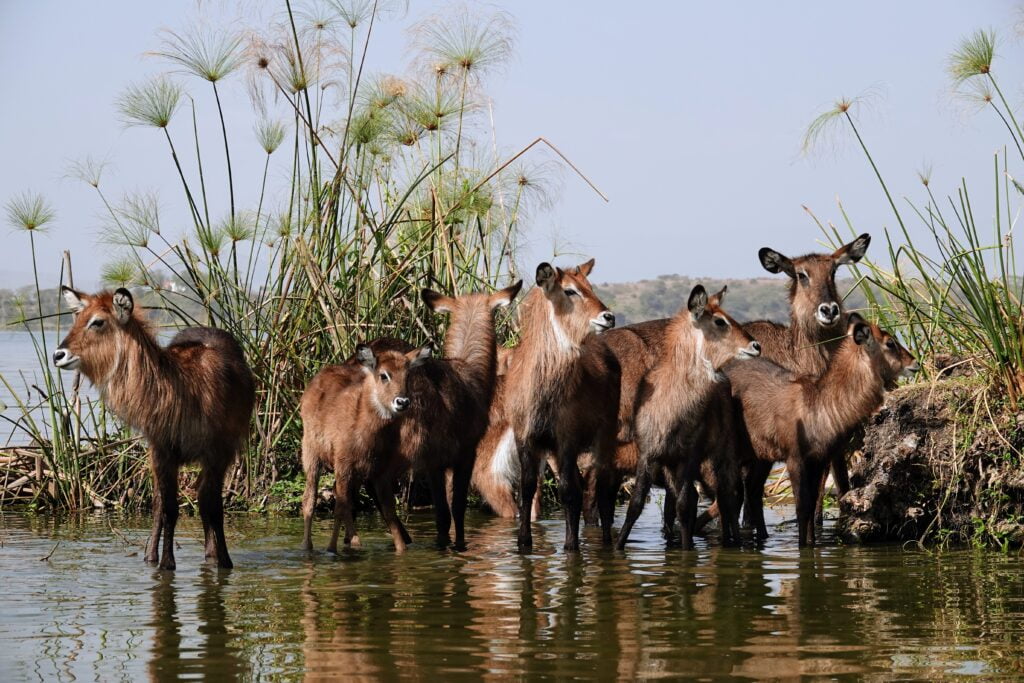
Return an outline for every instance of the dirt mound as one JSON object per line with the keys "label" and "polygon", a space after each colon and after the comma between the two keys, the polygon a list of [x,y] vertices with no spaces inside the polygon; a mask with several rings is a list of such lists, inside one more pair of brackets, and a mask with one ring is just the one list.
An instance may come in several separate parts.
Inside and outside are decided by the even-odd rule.
{"label": "dirt mound", "polygon": [[979,383],[967,377],[907,386],[891,393],[882,409],[866,426],[862,450],[850,467],[852,488],[840,501],[839,534],[849,542],[922,540],[981,543],[1008,546],[1024,543],[1024,470],[1021,466],[1021,452],[1024,447],[1024,415],[993,399]]}

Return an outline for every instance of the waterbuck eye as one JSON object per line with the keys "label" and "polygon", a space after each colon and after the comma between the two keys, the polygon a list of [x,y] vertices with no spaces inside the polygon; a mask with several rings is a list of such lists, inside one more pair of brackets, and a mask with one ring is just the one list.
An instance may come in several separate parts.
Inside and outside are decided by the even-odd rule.
{"label": "waterbuck eye", "polygon": [[897,346],[895,342],[891,339],[889,339],[885,344],[887,348],[893,351],[897,350]]}
{"label": "waterbuck eye", "polygon": [[382,372],[379,376],[380,380],[384,383],[386,383],[390,381],[390,377],[387,372]]}
{"label": "waterbuck eye", "polygon": [[564,291],[567,296],[580,296],[580,294],[577,290],[573,289],[568,289],[568,288],[564,290]]}
{"label": "waterbuck eye", "polygon": [[797,273],[798,279],[803,285],[809,283],[809,277],[806,272],[801,271]]}
{"label": "waterbuck eye", "polygon": [[101,329],[106,321],[102,319],[97,318],[90,321],[88,325],[89,328],[97,329]]}
{"label": "waterbuck eye", "polygon": [[728,325],[727,321],[722,318],[718,317],[715,318],[715,323],[718,327],[723,328],[728,327]]}

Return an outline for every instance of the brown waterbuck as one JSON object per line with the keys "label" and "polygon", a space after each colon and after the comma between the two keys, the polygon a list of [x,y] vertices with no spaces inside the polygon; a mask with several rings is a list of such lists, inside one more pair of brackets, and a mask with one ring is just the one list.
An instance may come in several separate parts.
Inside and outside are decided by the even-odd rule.
{"label": "brown waterbuck", "polygon": [[[504,386],[505,413],[512,427],[520,466],[519,519],[518,545],[522,550],[532,547],[531,512],[540,468],[545,452],[556,453],[560,500],[565,510],[565,550],[577,551],[583,488],[576,458],[583,452],[592,451],[600,482],[605,483],[614,455],[619,397],[619,365],[598,335],[614,326],[615,317],[595,295],[587,278],[594,265],[593,259],[576,267],[563,270],[542,262],[536,270],[536,287],[528,294],[520,308],[521,342],[512,355]],[[610,543],[614,498],[609,479],[607,486],[600,486],[599,505],[604,543]]]}
{"label": "brown waterbuck", "polygon": [[407,379],[410,369],[426,360],[432,351],[430,346],[404,352],[393,349],[405,346],[396,340],[383,340],[375,346],[358,345],[353,359],[343,364],[324,367],[311,381],[301,398],[300,413],[303,421],[302,462],[306,477],[302,508],[304,523],[303,549],[312,550],[312,521],[320,474],[323,468],[331,468],[335,475],[334,525],[327,551],[336,553],[340,526],[345,523],[345,544],[358,548],[360,543],[355,526],[353,503],[360,487],[366,482],[372,486],[375,500],[392,535],[397,550],[403,551],[410,539],[395,510],[394,479],[409,466],[398,454],[399,431],[396,419],[407,411],[412,401],[407,391]]}
{"label": "brown waterbuck", "polygon": [[[232,567],[225,540],[222,491],[225,475],[246,439],[255,402],[254,380],[238,342],[225,331],[209,328],[187,328],[178,333],[165,348],[160,346],[127,289],[88,295],[62,286],[63,297],[76,316],[71,330],[53,354],[53,363],[62,370],[79,370],[96,386],[109,409],[147,439],[154,480],[154,523],[145,558],[149,562],[158,562],[161,569],[175,570],[174,533],[178,515],[178,475],[181,465],[198,463],[201,468],[198,485],[199,508],[205,535],[205,556],[224,568]],[[164,549],[158,551],[162,535]]]}
{"label": "brown waterbuck", "polygon": [[[744,330],[760,343],[762,356],[796,372],[814,375],[824,372],[828,359],[842,340],[845,329],[845,311],[835,286],[835,275],[839,265],[852,265],[862,258],[870,243],[870,235],[864,234],[830,254],[809,254],[791,259],[770,248],[762,248],[758,255],[762,266],[771,273],[783,272],[791,277],[789,292],[791,323],[787,326],[764,320],[753,321],[743,324]],[[622,365],[621,439],[632,439],[632,411],[642,378],[658,358],[670,319],[661,319],[634,324],[611,331],[604,338]],[[844,455],[840,443],[833,457],[838,464],[837,485],[843,493],[848,485]],[[671,531],[676,507],[670,491],[666,492],[665,529]],[[747,525],[753,524],[745,497],[744,518]],[[770,468],[770,464],[755,462],[753,466]],[[717,514],[717,508],[712,505],[711,515]]]}
{"label": "brown waterbuck", "polygon": [[[848,330],[832,357],[824,374],[818,376],[798,375],[767,359],[728,363],[724,368],[741,408],[742,416],[754,455],[763,463],[785,462],[796,501],[799,545],[814,544],[814,514],[821,478],[837,442],[881,406],[885,390],[893,385],[899,376],[913,374],[918,368],[916,361],[893,336],[853,313],[848,316]],[[763,493],[764,480],[749,479],[748,488]],[[760,529],[764,526],[763,515],[757,521]],[[759,504],[753,512],[761,512]]]}
{"label": "brown waterbuck", "polygon": [[737,491],[740,479],[740,467],[732,437],[734,429],[728,391],[723,391],[722,367],[731,360],[753,358],[760,355],[760,345],[720,307],[726,289],[709,297],[703,286],[697,284],[691,292],[687,304],[669,323],[657,360],[641,381],[637,397],[633,422],[633,436],[639,452],[636,481],[617,544],[621,550],[645,503],[656,468],[663,471],[669,487],[677,497],[677,515],[681,524],[681,538],[684,549],[691,547],[697,502],[695,483],[705,462],[711,467],[717,487],[716,496],[722,518],[723,545],[736,544],[739,540]]}
{"label": "brown waterbuck", "polygon": [[[490,294],[477,293],[448,297],[428,289],[422,290],[422,299],[433,311],[450,313],[452,319],[445,335],[444,358],[427,360],[410,373],[407,381],[412,402],[409,414],[401,424],[401,452],[416,471],[426,475],[434,504],[438,547],[446,547],[450,542],[450,530],[453,517],[455,528],[455,549],[465,549],[464,519],[470,481],[476,458],[477,447],[487,428],[497,372],[497,354],[495,334],[495,313],[498,307],[509,305],[521,289],[522,280],[507,288]],[[446,483],[446,472],[452,475],[451,503],[449,507]]]}

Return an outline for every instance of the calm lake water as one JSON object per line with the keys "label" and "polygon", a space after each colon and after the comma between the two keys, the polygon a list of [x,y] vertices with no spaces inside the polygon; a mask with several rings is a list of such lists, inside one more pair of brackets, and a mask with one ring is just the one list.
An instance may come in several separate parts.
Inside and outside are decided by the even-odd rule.
{"label": "calm lake water", "polygon": [[[201,525],[193,516],[180,519],[177,573],[156,571],[141,560],[148,519],[104,516],[61,518],[0,515],[0,668],[4,680],[320,679],[338,676],[407,677],[422,679],[534,677],[729,677],[772,679],[802,676],[935,679],[967,674],[998,680],[1024,676],[1024,576],[1017,556],[965,551],[931,553],[897,547],[844,547],[829,540],[818,549],[797,549],[793,524],[777,527],[765,548],[722,549],[699,540],[696,552],[667,548],[658,534],[658,506],[648,505],[625,554],[600,549],[598,530],[587,528],[579,557],[561,553],[562,524],[557,518],[538,523],[533,555],[516,554],[513,524],[474,513],[469,520],[467,553],[439,552],[419,542],[397,557],[377,519],[361,518],[363,549],[334,556],[300,552],[301,521],[296,517],[231,516],[227,527],[236,569],[224,572],[202,564]],[[409,527],[415,539],[430,539],[431,512],[413,513]],[[316,544],[322,549],[330,522],[318,522]]]}

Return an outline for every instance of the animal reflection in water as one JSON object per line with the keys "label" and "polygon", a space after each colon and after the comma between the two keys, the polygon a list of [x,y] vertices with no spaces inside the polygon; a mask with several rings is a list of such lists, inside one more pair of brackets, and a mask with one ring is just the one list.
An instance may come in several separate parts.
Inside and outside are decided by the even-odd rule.
{"label": "animal reflection in water", "polygon": [[[249,668],[231,631],[223,594],[230,584],[229,574],[204,565],[200,570],[197,582],[198,594],[193,596],[190,590],[183,590],[190,582],[170,572],[155,572],[152,599],[152,621],[150,625],[154,630],[152,651],[148,666],[149,678],[154,681],[174,681],[194,677],[212,680],[232,680],[248,673]],[[182,604],[195,610],[194,614],[178,612],[179,591],[189,593],[182,597]]]}

